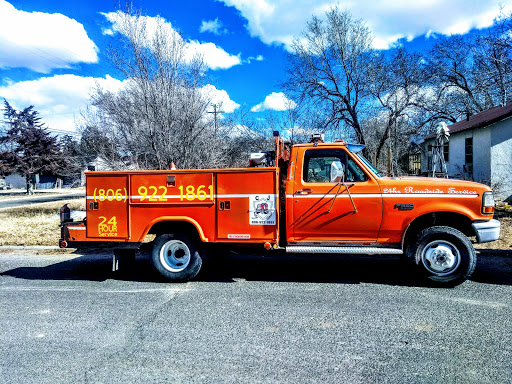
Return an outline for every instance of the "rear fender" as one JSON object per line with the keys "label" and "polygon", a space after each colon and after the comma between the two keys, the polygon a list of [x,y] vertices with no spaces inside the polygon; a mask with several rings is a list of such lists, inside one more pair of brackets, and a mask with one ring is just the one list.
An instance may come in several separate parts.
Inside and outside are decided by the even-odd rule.
{"label": "rear fender", "polygon": [[177,224],[180,222],[185,222],[191,224],[196,230],[199,238],[204,242],[209,242],[209,240],[204,234],[204,232],[200,224],[195,220],[189,217],[183,216],[163,216],[157,218],[149,223],[145,228],[141,237],[138,241],[142,242],[146,236],[154,226],[160,223],[173,223]]}

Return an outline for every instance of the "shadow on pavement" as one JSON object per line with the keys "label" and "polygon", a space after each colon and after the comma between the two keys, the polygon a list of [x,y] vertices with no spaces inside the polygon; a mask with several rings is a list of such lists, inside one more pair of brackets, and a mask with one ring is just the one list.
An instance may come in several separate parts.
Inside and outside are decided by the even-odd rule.
{"label": "shadow on pavement", "polygon": [[472,281],[484,283],[507,285],[512,285],[512,250],[478,249],[478,260],[476,269],[471,278]]}
{"label": "shadow on pavement", "polygon": [[[242,279],[253,281],[296,282],[305,283],[332,283],[349,284],[368,283],[407,286],[426,286],[416,279],[410,267],[397,258],[365,255],[357,256],[332,256],[304,255],[299,257],[273,253],[273,256],[251,255],[241,255],[230,253],[226,255],[215,255],[195,280],[199,281],[227,283]],[[112,258],[109,252],[76,252],[76,258],[42,267],[21,267],[6,271],[0,274],[23,279],[40,280],[78,280],[101,281],[109,279],[125,281],[154,282],[160,281],[160,277],[153,270],[147,257],[143,254],[139,254],[133,267],[112,272]],[[508,251],[486,250],[479,250],[478,264],[471,280],[479,283],[512,285],[512,253]]]}

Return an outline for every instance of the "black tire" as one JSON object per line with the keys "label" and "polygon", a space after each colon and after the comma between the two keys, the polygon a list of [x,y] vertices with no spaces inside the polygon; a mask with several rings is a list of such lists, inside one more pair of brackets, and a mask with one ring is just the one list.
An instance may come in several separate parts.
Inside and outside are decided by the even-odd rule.
{"label": "black tire", "polygon": [[200,271],[203,261],[203,256],[198,246],[185,234],[178,233],[176,234],[166,234],[158,236],[154,241],[154,245],[152,251],[152,263],[155,269],[166,279],[172,281],[188,281],[195,277]]}
{"label": "black tire", "polygon": [[453,228],[444,226],[436,226],[425,229],[420,232],[415,240],[411,241],[406,250],[407,258],[414,263],[419,271],[421,276],[425,279],[432,285],[452,287],[462,283],[469,278],[475,269],[477,260],[475,251],[472,244],[466,236],[461,232]]}

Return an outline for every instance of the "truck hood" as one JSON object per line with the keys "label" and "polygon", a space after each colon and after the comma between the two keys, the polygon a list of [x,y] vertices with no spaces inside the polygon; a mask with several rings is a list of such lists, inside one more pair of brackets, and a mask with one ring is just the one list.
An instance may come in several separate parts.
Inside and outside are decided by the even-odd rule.
{"label": "truck hood", "polygon": [[453,194],[476,194],[480,195],[484,192],[491,191],[491,188],[483,184],[464,180],[439,178],[423,177],[385,177],[378,179],[383,193],[429,193],[436,194],[440,193]]}

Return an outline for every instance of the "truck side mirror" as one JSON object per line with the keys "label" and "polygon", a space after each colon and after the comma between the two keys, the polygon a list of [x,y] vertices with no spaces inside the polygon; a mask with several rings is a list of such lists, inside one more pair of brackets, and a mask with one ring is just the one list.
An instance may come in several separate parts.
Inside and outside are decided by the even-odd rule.
{"label": "truck side mirror", "polygon": [[344,165],[339,161],[333,161],[330,166],[330,182],[333,183],[338,183],[344,180],[344,176],[345,174],[344,169]]}

